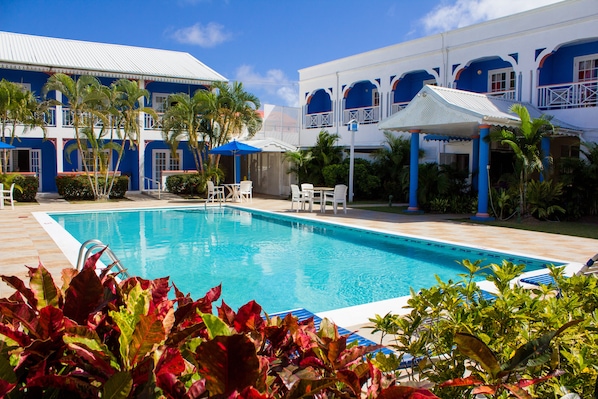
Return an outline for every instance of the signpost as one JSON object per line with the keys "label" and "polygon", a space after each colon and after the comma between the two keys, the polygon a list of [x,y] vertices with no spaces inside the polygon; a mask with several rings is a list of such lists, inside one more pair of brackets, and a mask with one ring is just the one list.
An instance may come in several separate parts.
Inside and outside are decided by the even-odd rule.
{"label": "signpost", "polygon": [[354,118],[347,125],[348,129],[351,133],[350,157],[349,174],[349,197],[348,199],[350,203],[353,202],[353,191],[354,169],[354,136],[356,131],[358,131],[359,124]]}

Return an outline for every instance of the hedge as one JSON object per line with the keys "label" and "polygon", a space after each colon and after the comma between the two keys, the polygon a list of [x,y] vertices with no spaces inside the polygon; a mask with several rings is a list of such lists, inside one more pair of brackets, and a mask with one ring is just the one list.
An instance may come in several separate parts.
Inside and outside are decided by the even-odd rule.
{"label": "hedge", "polygon": [[[94,198],[92,189],[90,185],[88,177],[84,175],[79,175],[75,176],[57,176],[56,181],[58,192],[60,196],[67,200],[93,200]],[[120,199],[124,197],[128,188],[129,180],[128,176],[120,176],[115,179],[109,199]],[[102,177],[98,178],[100,187],[105,186],[106,179]]]}

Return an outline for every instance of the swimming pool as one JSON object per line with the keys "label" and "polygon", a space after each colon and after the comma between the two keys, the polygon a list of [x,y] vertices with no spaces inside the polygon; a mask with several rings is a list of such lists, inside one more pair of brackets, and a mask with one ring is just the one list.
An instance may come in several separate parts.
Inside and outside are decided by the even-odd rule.
{"label": "swimming pool", "polygon": [[436,284],[435,275],[446,281],[465,271],[456,261],[483,259],[485,264],[499,263],[504,259],[527,264],[527,271],[544,267],[547,261],[491,252],[406,237],[387,235],[360,229],[343,227],[319,222],[304,222],[288,216],[226,208],[172,208],[74,213],[50,213],[52,218],[81,243],[95,237],[109,245],[131,274],[150,279],[169,276],[179,289],[195,298],[203,296],[210,288],[222,284],[222,299],[234,309],[254,298],[268,313],[301,307],[318,312],[358,305],[408,295],[412,286],[415,290]]}

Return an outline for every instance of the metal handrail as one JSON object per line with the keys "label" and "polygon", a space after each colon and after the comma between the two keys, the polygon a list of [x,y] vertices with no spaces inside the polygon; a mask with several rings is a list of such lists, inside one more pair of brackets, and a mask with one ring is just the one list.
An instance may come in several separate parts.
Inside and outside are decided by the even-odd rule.
{"label": "metal handrail", "polygon": [[[163,189],[161,182],[157,180],[148,177],[144,177],[144,189],[148,191],[148,192],[152,191],[156,191],[158,192],[158,199],[161,199],[161,193]],[[151,189],[148,187],[152,185],[156,185],[158,188],[157,190],[155,189]]]}
{"label": "metal handrail", "polygon": [[[107,266],[108,270],[114,267],[116,267],[118,271],[118,274],[122,274],[125,278],[129,278],[130,276],[120,261],[109,247],[97,239],[90,239],[83,243],[79,251],[77,263],[76,268],[79,271],[81,271],[87,259],[93,254],[92,251],[99,248],[103,250],[106,255],[111,259],[112,263]],[[90,244],[96,244],[88,248],[86,247]]]}

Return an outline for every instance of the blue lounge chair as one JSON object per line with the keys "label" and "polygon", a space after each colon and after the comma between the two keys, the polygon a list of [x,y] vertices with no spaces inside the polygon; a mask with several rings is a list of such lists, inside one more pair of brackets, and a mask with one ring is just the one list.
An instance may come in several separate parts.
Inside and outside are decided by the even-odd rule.
{"label": "blue lounge chair", "polygon": [[[322,318],[303,308],[270,314],[269,317],[277,316],[284,318],[289,313],[296,317],[300,322],[313,317],[315,328],[319,329],[322,319]],[[347,340],[347,344],[357,341],[360,346],[366,346],[377,345],[376,343],[366,338],[337,325],[338,334],[348,336]],[[404,354],[401,362],[399,368],[408,368],[417,364],[417,359],[414,359],[412,355]],[[382,352],[385,356],[394,352],[388,348],[382,348],[372,353]]]}
{"label": "blue lounge chair", "polygon": [[[550,273],[545,273],[537,275],[533,276],[530,276],[519,279],[519,281],[527,284],[539,286],[542,285],[550,286],[551,285],[557,285],[553,277]],[[594,263],[598,261],[598,253],[597,253],[587,261],[583,267],[576,274],[583,274],[587,272],[589,267],[595,264]]]}

